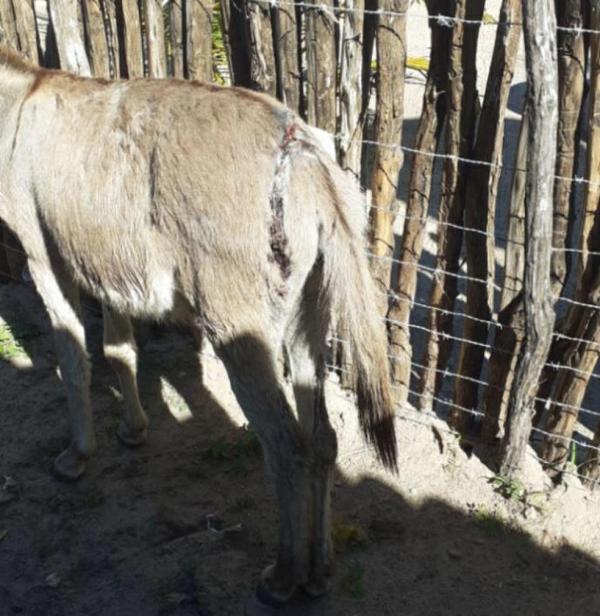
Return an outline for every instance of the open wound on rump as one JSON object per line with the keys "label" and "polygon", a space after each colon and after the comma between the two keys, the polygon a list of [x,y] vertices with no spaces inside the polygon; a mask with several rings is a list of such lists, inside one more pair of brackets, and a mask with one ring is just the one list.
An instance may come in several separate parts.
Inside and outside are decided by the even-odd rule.
{"label": "open wound on rump", "polygon": [[[289,253],[288,241],[284,226],[284,216],[285,202],[289,185],[290,167],[291,157],[295,144],[299,143],[296,134],[299,127],[296,123],[288,123],[280,145],[270,197],[271,214],[270,235],[270,245],[271,253],[268,260],[278,265],[282,277],[284,281],[288,279],[291,273],[291,261]],[[279,294],[284,296],[285,290],[280,288]]]}

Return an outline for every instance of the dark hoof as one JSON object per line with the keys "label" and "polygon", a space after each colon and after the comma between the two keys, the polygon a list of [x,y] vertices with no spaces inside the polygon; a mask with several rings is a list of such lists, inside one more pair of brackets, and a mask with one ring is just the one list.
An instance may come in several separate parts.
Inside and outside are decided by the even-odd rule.
{"label": "dark hoof", "polygon": [[52,468],[52,472],[58,480],[72,482],[78,480],[84,473],[86,466],[87,458],[81,454],[71,445],[55,459]]}
{"label": "dark hoof", "polygon": [[331,593],[333,586],[333,582],[331,578],[326,578],[323,580],[315,581],[311,581],[305,584],[301,585],[301,588],[308,597],[312,599],[319,599],[328,595]]}
{"label": "dark hoof", "polygon": [[131,429],[125,422],[121,422],[117,431],[117,435],[122,444],[128,447],[137,447],[143,445],[146,441],[148,432],[147,427],[137,430]]}
{"label": "dark hoof", "polygon": [[244,607],[244,616],[330,616],[331,612],[331,605],[328,599],[324,599],[316,600],[302,592],[295,593],[291,600],[283,605],[269,605],[260,600],[258,591],[255,596],[246,603]]}
{"label": "dark hoof", "polygon": [[256,591],[256,595],[260,602],[266,605],[276,607],[280,607],[284,605],[291,599],[295,592],[297,587],[295,582],[289,571],[279,568],[273,564],[266,567],[261,574],[261,579]]}

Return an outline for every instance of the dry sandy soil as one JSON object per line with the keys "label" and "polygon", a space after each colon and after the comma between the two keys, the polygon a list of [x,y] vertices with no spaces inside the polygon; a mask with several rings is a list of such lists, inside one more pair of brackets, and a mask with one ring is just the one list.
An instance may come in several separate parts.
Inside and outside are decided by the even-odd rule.
{"label": "dry sandy soil", "polygon": [[[75,484],[59,483],[49,472],[51,460],[68,441],[64,393],[56,371],[49,326],[40,303],[31,286],[0,285],[0,314],[21,343],[15,347],[2,324],[4,358],[0,363],[0,385],[2,394],[0,472],[15,483],[0,493],[8,501],[0,505],[0,613],[47,616],[242,615],[262,566],[273,557],[276,535],[273,496],[254,437],[245,428],[221,365],[207,352],[202,356],[204,386],[199,378],[197,357],[185,333],[166,329],[153,335],[140,354],[140,391],[152,422],[147,445],[129,451],[116,440],[115,430],[121,408],[115,378],[100,352],[101,322],[94,310],[86,310],[93,367],[93,398],[100,447],[84,478]],[[340,450],[334,505],[338,567],[332,597],[312,605],[301,600],[283,611],[263,610],[259,614],[394,615],[591,615],[600,613],[600,534],[597,498],[572,479],[553,489],[532,459],[526,492],[509,500],[498,495],[490,481],[494,474],[475,457],[467,458],[440,420],[405,410],[398,422],[401,470],[397,478],[382,473],[358,434],[354,403],[332,381],[328,386],[328,408],[338,430]]]}

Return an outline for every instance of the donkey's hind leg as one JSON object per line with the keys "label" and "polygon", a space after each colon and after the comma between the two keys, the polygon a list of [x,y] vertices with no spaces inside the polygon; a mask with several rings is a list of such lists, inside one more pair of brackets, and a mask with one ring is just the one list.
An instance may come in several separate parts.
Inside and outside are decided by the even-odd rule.
{"label": "donkey's hind leg", "polygon": [[111,365],[118,377],[124,401],[125,412],[123,419],[118,428],[118,437],[126,446],[138,446],[146,441],[148,420],[140,402],[137,384],[137,348],[130,319],[126,316],[119,313],[103,305],[104,339],[104,355]]}
{"label": "donkey's hind leg", "polygon": [[267,467],[274,480],[279,507],[280,521],[279,545],[276,563],[265,570],[258,591],[259,600],[269,604],[280,604],[288,600],[298,586],[308,582],[308,543],[307,539],[308,471],[307,445],[285,395],[282,378],[279,374],[277,360],[281,346],[270,341],[268,334],[258,336],[243,335],[224,345],[215,344],[215,348],[226,366],[233,390],[244,412],[262,445]]}
{"label": "donkey's hind leg", "polygon": [[38,258],[29,260],[29,267],[32,278],[48,312],[54,332],[56,349],[62,380],[66,390],[72,437],[71,445],[54,460],[54,471],[61,479],[74,480],[80,477],[85,469],[85,463],[95,450],[96,446],[90,402],[90,368],[86,352],[85,332],[81,317],[78,290],[70,277],[58,261],[51,266],[47,258]]}
{"label": "donkey's hind leg", "polygon": [[290,365],[290,373],[293,385],[299,421],[303,433],[310,447],[310,497],[311,535],[309,540],[310,550],[310,569],[308,581],[303,588],[311,596],[316,597],[326,594],[331,588],[334,565],[333,549],[331,538],[331,494],[333,486],[335,461],[337,456],[337,436],[329,421],[325,402],[323,382],[325,374],[325,340],[329,321],[327,308],[319,309],[318,295],[320,272],[316,270],[306,283],[302,300],[294,319],[287,328],[285,343]]}

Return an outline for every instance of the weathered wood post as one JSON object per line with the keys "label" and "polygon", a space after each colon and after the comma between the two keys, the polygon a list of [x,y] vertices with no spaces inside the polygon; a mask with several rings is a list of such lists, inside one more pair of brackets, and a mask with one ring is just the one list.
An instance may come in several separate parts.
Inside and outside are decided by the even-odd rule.
{"label": "weathered wood post", "polygon": [[[576,166],[580,135],[580,119],[583,112],[585,75],[586,67],[586,50],[584,34],[577,29],[584,26],[585,15],[587,2],[580,0],[556,0],[557,24],[564,29],[558,31],[557,40],[559,64],[559,121],[554,202],[554,212],[553,245],[555,249],[552,259],[552,275],[553,291],[556,296],[560,295],[566,281],[568,270],[567,252],[563,249],[567,246],[568,230],[575,215],[572,196],[574,185],[572,181]],[[598,51],[598,36],[594,35],[596,54]],[[591,6],[591,13],[597,13],[597,7]]]}
{"label": "weathered wood post", "polygon": [[464,203],[464,180],[465,166],[459,158],[470,158],[477,111],[476,98],[476,58],[479,23],[483,16],[484,4],[483,0],[455,0],[448,3],[451,7],[450,17],[453,23],[449,51],[447,89],[448,102],[445,132],[445,156],[441,184],[441,199],[438,214],[438,244],[435,269],[429,299],[428,334],[423,355],[418,407],[422,410],[429,410],[442,383],[442,373],[438,370],[444,370],[450,357],[453,341],[450,337],[452,330],[454,305],[458,291],[459,262],[463,236],[462,231]]}
{"label": "weathered wood post", "polygon": [[85,50],[83,16],[80,5],[67,0],[51,0],[49,4],[51,19],[55,31],[60,63],[62,68],[84,76],[91,76],[91,67]]}
{"label": "weathered wood post", "polygon": [[[392,377],[395,385],[394,394],[396,402],[401,406],[407,401],[413,351],[410,340],[409,318],[417,287],[419,262],[426,234],[425,221],[428,213],[435,158],[431,155],[437,150],[447,107],[447,90],[445,86],[448,67],[450,36],[449,30],[435,20],[430,20],[431,36],[430,60],[421,113],[413,147],[416,151],[412,158],[405,219],[399,258],[400,262],[393,285],[394,295],[388,314],[390,353],[393,359],[392,368]],[[443,6],[441,0],[427,0],[427,8],[430,16],[441,14]]]}
{"label": "weathered wood post", "polygon": [[299,45],[297,11],[294,5],[286,4],[273,9],[274,37],[274,48],[277,66],[278,91],[277,96],[291,109],[297,112],[301,112],[301,73],[299,63]]}
{"label": "weathered wood post", "polygon": [[11,0],[0,0],[0,36],[2,43],[14,49],[19,49],[18,33],[16,28],[15,17]]}
{"label": "weathered wood post", "polygon": [[120,23],[120,37],[122,40],[122,54],[126,62],[126,76],[130,78],[144,77],[144,66],[141,23],[139,9],[136,0],[122,0],[119,5],[120,13],[118,20]]}
{"label": "weathered wood post", "polygon": [[212,34],[211,23],[213,4],[208,0],[188,0],[184,3],[185,47],[185,72],[187,78],[211,82],[213,78],[212,59]]}
{"label": "weathered wood post", "polygon": [[512,478],[522,471],[532,425],[533,405],[542,368],[549,349],[555,316],[553,308],[554,298],[551,290],[550,267],[552,252],[553,195],[558,119],[558,75],[555,8],[553,0],[523,0],[524,33],[527,65],[530,124],[526,198],[525,202],[526,220],[526,255],[524,285],[525,335],[512,388],[507,428],[502,447],[501,474]]}
{"label": "weathered wood post", "polygon": [[396,204],[398,178],[403,159],[402,151],[398,148],[390,148],[390,144],[401,144],[402,124],[404,113],[404,81],[406,57],[406,11],[408,7],[408,0],[392,0],[380,3],[380,8],[384,11],[378,18],[376,33],[377,59],[375,140],[383,145],[377,147],[371,179],[372,199],[372,208],[370,214],[371,249],[375,258],[372,264],[372,270],[378,287],[382,293],[380,307],[381,315],[385,316],[388,310],[387,293],[390,285],[391,263],[394,248],[393,225],[397,211]]}
{"label": "weathered wood post", "polygon": [[32,62],[37,63],[39,62],[38,50],[33,2],[25,0],[13,0],[12,4],[14,12],[16,29],[19,41],[20,51],[29,58]]}
{"label": "weathered wood post", "polygon": [[335,42],[336,30],[336,18],[333,0],[327,0],[321,3],[310,0],[309,4],[315,5],[307,9],[305,20],[306,69],[306,97],[308,122],[332,134],[336,133],[336,90],[337,68]]}
{"label": "weathered wood post", "polygon": [[162,4],[160,0],[145,0],[144,6],[145,12],[145,31],[147,52],[148,72],[148,76],[156,78],[163,78],[167,76],[167,65]]}
{"label": "weathered wood post", "polygon": [[111,78],[111,72],[110,59],[106,27],[101,0],[90,0],[87,2],[83,3],[83,14],[88,43],[88,50],[91,72],[95,77]]}
{"label": "weathered wood post", "polygon": [[251,83],[252,88],[269,93],[273,96],[276,96],[277,79],[270,4],[264,0],[247,0],[245,4],[247,13],[247,42],[249,46],[247,52],[250,59]]}
{"label": "weathered wood post", "polygon": [[[362,45],[364,0],[346,0],[341,18],[340,35],[339,97],[340,113],[340,135],[338,147],[339,161],[344,168],[352,171],[356,176],[360,178],[361,164],[362,134],[361,114],[363,97],[361,92],[362,82]],[[400,71],[404,72],[404,67],[400,66]]]}
{"label": "weathered wood post", "polygon": [[521,0],[503,0],[492,60],[472,157],[489,165],[476,165],[466,168],[465,213],[465,241],[469,278],[467,285],[466,317],[464,323],[458,366],[459,377],[455,380],[454,395],[455,406],[451,410],[449,420],[452,426],[464,432],[468,429],[471,417],[462,412],[463,408],[476,409],[478,400],[478,384],[484,359],[484,350],[488,335],[488,326],[493,310],[493,286],[495,267],[495,242],[494,238],[496,201],[501,172],[504,134],[504,119],[522,30],[517,25],[521,20]]}
{"label": "weathered wood post", "polygon": [[185,52],[184,29],[183,4],[183,0],[171,0],[169,7],[171,58],[171,66],[172,76],[179,78],[184,78]]}

